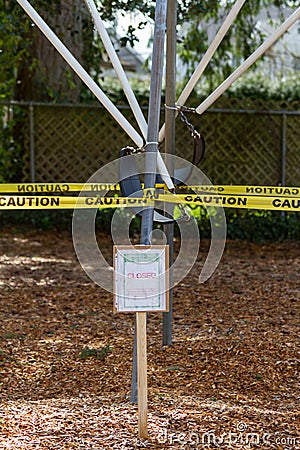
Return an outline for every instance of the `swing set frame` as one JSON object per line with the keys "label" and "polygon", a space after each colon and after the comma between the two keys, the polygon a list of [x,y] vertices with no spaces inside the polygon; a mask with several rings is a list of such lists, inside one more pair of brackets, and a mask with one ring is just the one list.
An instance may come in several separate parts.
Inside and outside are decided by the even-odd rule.
{"label": "swing set frame", "polygon": [[[157,0],[155,11],[154,36],[150,88],[149,113],[147,122],[139,105],[93,0],[84,0],[89,11],[126,96],[139,128],[139,132],[132,126],[43,19],[27,0],[16,0],[36,25],[100,102],[108,111],[138,148],[146,152],[144,185],[146,189],[154,189],[157,171],[169,190],[173,192],[175,188],[172,178],[172,167],[167,167],[158,149],[159,144],[166,138],[166,152],[172,154],[175,146],[175,122],[176,116],[187,100],[246,0],[237,0],[228,14],[190,79],[177,100],[175,102],[175,92],[176,76],[175,72],[176,48],[176,13],[177,7],[176,0]],[[147,420],[147,387],[146,312],[137,312],[136,317],[136,330],[134,344],[131,401],[136,402],[138,397],[139,438],[144,438],[148,437]],[[195,108],[194,112],[201,115],[250,67],[300,18],[300,6],[282,24],[275,32],[201,103]],[[149,205],[142,213],[141,236],[141,245],[152,245],[150,236],[153,228],[154,208]],[[161,105],[161,96],[164,61],[164,50],[165,32],[168,20],[166,63],[167,76],[166,81],[166,123],[159,131],[159,121]],[[172,307],[172,296],[170,295],[170,313],[164,313],[164,343],[170,345],[171,341]],[[173,233],[172,224],[168,224],[166,233],[170,249],[170,260],[172,263],[173,241]]]}

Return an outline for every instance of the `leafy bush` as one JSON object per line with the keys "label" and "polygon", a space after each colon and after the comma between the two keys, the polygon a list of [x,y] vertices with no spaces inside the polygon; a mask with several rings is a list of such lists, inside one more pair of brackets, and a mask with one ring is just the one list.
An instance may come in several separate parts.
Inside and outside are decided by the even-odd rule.
{"label": "leafy bush", "polygon": [[250,74],[236,81],[231,88],[227,91],[226,96],[231,97],[242,98],[240,99],[246,98],[266,100],[282,100],[290,102],[300,100],[300,79],[298,75],[291,75],[286,78],[275,80],[271,80],[259,74]]}
{"label": "leafy bush", "polygon": [[0,126],[2,130],[0,134],[0,182],[10,182],[19,181],[22,177],[22,159],[23,153],[22,148],[25,148],[22,144],[22,135],[21,131],[22,125],[25,121],[24,118],[26,114],[26,110],[18,107],[10,108],[6,106],[0,106]]}
{"label": "leafy bush", "polygon": [[[300,218],[297,212],[292,212],[286,213],[277,211],[226,209],[227,233],[227,238],[233,240],[237,239],[255,242],[277,241],[288,240],[300,240]],[[203,211],[194,210],[194,214],[197,219],[201,236],[208,238],[210,237],[210,222],[205,209],[197,207]]]}
{"label": "leafy bush", "polygon": [[[227,225],[227,238],[233,240],[237,239],[258,242],[292,240],[300,240],[300,218],[298,212],[289,212],[250,210],[229,208],[225,210]],[[52,211],[32,210],[19,210],[15,211],[0,211],[0,218],[2,226],[14,226],[19,229],[21,223],[22,229],[32,229],[47,230],[51,229],[72,231],[72,210],[56,210]],[[205,208],[197,207],[192,212],[198,223],[200,234],[202,238],[210,238],[211,232],[210,221]],[[95,227],[102,232],[109,234],[111,233],[111,220],[115,210],[114,209],[100,210],[96,217]],[[140,232],[141,219],[137,217],[132,220],[129,230],[129,235],[136,238]],[[179,228],[175,225],[175,235],[180,236]],[[154,224],[154,228],[161,228],[161,224]]]}

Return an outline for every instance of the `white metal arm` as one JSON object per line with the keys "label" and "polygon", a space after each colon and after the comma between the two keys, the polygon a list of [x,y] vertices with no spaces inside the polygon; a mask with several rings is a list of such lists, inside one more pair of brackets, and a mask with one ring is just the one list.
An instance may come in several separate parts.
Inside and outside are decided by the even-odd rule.
{"label": "white metal arm", "polygon": [[[137,132],[111,101],[85,70],[78,61],[56,35],[30,4],[27,0],[16,0],[61,55],[96,97],[109,112],[140,149],[142,147],[144,142],[142,137]],[[163,179],[169,189],[174,189],[174,185],[170,177],[160,153],[158,151],[157,165]],[[147,127],[147,123],[145,128],[143,124],[143,135]]]}
{"label": "white metal arm", "polygon": [[[127,77],[118,57],[98,12],[93,0],[84,0],[92,16],[96,27],[105,47],[117,75],[124,90],[126,96],[145,140],[147,136],[147,123],[129,83]],[[174,185],[170,177],[169,173],[159,152],[158,151],[157,164],[159,173],[169,189],[174,189]]]}
{"label": "white metal arm", "polygon": [[130,106],[133,112],[143,136],[146,140],[147,132],[147,124],[145,118],[139,105],[132,89],[129,83],[128,79],[122,66],[105,27],[101,18],[98,12],[95,4],[93,0],[84,0],[94,21],[97,30],[101,38],[112,64],[119,79]]}
{"label": "white metal arm", "polygon": [[[200,62],[197,67],[178,99],[177,102],[180,105],[184,105],[186,101],[191,93],[215,52],[219,46],[228,30],[232,24],[246,0],[237,0],[226,18],[220,28]],[[161,129],[159,135],[159,140],[160,142],[164,139],[165,135],[165,123]]]}
{"label": "white metal arm", "polygon": [[85,70],[78,61],[39,15],[27,0],[17,0],[17,1],[31,18],[38,27],[66,61],[93,93],[96,97],[109,112],[124,130],[128,134],[138,147],[143,146],[143,139],[109,99],[106,95]]}
{"label": "white metal arm", "polygon": [[300,19],[300,7],[294,11],[294,12],[279,28],[276,32],[275,32],[249,57],[211,94],[195,109],[198,114],[203,114],[239,77],[252,65],[256,62],[256,60],[278,40],[296,21]]}

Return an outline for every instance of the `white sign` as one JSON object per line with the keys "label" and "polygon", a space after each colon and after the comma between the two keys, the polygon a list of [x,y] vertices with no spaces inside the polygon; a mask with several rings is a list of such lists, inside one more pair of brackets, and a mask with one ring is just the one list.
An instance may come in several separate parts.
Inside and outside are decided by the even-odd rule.
{"label": "white sign", "polygon": [[168,256],[169,246],[159,245],[147,246],[141,245],[139,246],[114,246],[114,308],[115,312],[131,312],[154,311],[168,311],[169,306],[168,285]]}

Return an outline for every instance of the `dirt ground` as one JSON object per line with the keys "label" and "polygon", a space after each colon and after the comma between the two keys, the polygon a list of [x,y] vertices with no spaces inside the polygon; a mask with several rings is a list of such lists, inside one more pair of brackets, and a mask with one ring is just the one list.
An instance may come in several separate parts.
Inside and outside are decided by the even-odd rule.
{"label": "dirt ground", "polygon": [[[130,314],[112,314],[112,295],[98,287],[85,275],[76,258],[70,234],[54,231],[42,232],[22,232],[15,229],[1,231],[0,246],[0,421],[1,449],[171,449],[233,448],[248,449],[300,449],[299,331],[300,269],[299,243],[252,244],[237,241],[227,242],[225,253],[214,276],[203,285],[198,284],[198,275],[207,246],[206,242],[191,273],[174,290],[173,346],[162,347],[161,314],[153,313],[149,315],[148,331],[149,439],[140,441],[137,436],[137,406],[130,403],[131,371],[134,328],[134,317]],[[113,250],[107,236],[98,236],[102,246],[109,256]]]}

